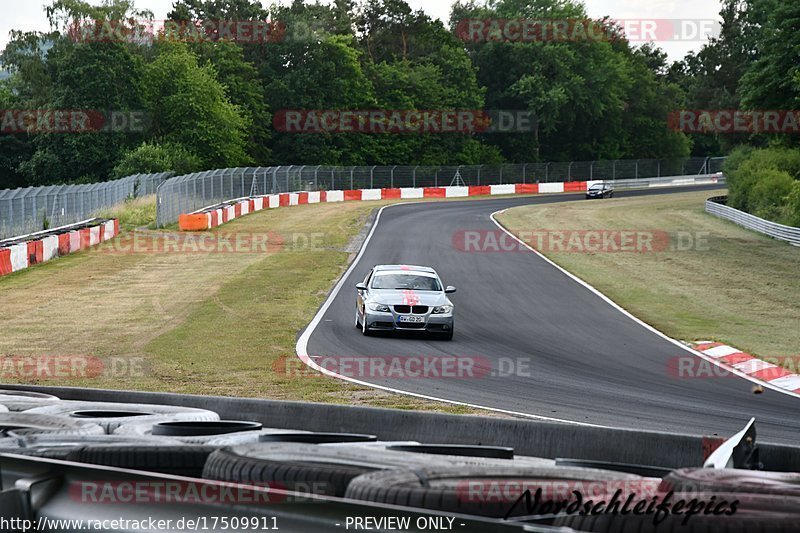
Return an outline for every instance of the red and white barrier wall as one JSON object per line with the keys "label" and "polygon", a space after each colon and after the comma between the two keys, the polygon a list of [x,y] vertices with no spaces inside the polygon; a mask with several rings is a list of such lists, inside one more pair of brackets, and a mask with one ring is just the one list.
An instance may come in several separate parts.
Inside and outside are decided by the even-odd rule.
{"label": "red and white barrier wall", "polygon": [[6,245],[0,244],[0,276],[21,270],[33,265],[45,262],[59,256],[63,256],[93,246],[117,236],[119,232],[119,223],[117,219],[100,221],[89,226],[72,229],[68,227],[48,233],[32,234],[29,238],[21,237]]}
{"label": "red and white barrier wall", "polygon": [[449,187],[399,188],[365,189],[283,193],[245,199],[235,200],[222,207],[204,209],[194,213],[179,215],[179,226],[180,230],[204,230],[218,226],[240,216],[256,211],[286,206],[347,201],[358,201],[400,199],[449,198],[477,196],[523,194],[582,192],[593,182],[576,181],[571,182],[515,184]]}

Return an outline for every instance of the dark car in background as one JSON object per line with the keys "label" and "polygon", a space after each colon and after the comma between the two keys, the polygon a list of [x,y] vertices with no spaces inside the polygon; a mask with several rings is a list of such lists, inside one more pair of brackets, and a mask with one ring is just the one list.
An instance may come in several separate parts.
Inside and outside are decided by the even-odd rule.
{"label": "dark car in background", "polygon": [[614,190],[612,185],[607,183],[595,183],[588,188],[586,192],[586,199],[603,198],[612,198],[614,194]]}

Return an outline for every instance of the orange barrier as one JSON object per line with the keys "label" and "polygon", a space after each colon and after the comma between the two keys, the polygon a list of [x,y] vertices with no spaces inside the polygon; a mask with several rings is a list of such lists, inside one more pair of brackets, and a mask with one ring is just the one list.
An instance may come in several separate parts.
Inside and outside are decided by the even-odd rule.
{"label": "orange barrier", "polygon": [[383,188],[381,195],[382,199],[401,199],[401,188]]}
{"label": "orange barrier", "polygon": [[89,248],[91,243],[91,235],[90,228],[83,228],[79,230],[80,232],[80,249]]}
{"label": "orange barrier", "polygon": [[362,192],[359,188],[354,190],[343,190],[343,196],[345,201],[357,201],[361,200],[362,196]]}
{"label": "orange barrier", "polygon": [[0,276],[12,273],[11,256],[11,249],[0,249]]}
{"label": "orange barrier", "polygon": [[564,182],[564,192],[579,192],[586,191],[587,187],[585,181],[575,181],[573,182]]}
{"label": "orange barrier", "polygon": [[446,192],[444,187],[427,187],[423,189],[423,197],[428,198],[446,198]]}
{"label": "orange barrier", "polygon": [[538,184],[515,184],[515,194],[530,194],[539,192],[538,188]]}
{"label": "orange barrier", "polygon": [[468,196],[476,196],[491,195],[491,187],[488,185],[481,186],[468,186]]}
{"label": "orange barrier", "polygon": [[43,244],[41,240],[31,241],[27,243],[29,260],[29,265],[37,264],[43,262]]}
{"label": "orange barrier", "polygon": [[199,214],[181,214],[179,217],[179,226],[180,230],[189,231],[204,230],[208,228],[208,217],[204,212]]}
{"label": "orange barrier", "polygon": [[58,235],[58,254],[62,256],[70,253],[70,233],[63,233]]}

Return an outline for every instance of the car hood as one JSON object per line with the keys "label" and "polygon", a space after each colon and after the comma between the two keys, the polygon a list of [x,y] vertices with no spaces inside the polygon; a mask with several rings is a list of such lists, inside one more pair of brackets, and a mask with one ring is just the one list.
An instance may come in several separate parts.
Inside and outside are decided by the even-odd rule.
{"label": "car hood", "polygon": [[443,292],[431,291],[401,290],[373,289],[369,292],[371,301],[388,305],[419,305],[434,306],[450,304],[449,300]]}

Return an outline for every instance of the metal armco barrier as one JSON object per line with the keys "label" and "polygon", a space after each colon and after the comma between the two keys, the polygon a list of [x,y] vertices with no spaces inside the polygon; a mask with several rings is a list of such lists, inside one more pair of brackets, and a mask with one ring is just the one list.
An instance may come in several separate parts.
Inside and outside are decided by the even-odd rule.
{"label": "metal armco barrier", "polygon": [[522,184],[541,184],[604,181],[620,184],[631,179],[635,187],[650,186],[662,179],[673,180],[677,177],[688,179],[718,174],[724,158],[691,158],[677,161],[647,160],[631,160],[524,164],[433,167],[412,166],[331,167],[304,165],[272,167],[255,167],[212,170],[173,177],[160,185],[157,194],[157,224],[162,227],[177,222],[179,216],[234,199],[284,193],[327,191],[396,189],[406,188],[483,187],[493,185]]}
{"label": "metal armco barrier", "polygon": [[725,219],[743,227],[780,240],[788,242],[796,246],[800,246],[800,228],[788,226],[769,221],[725,205],[727,200],[727,196],[710,197],[705,203],[705,211],[717,217]]}
{"label": "metal armco barrier", "polygon": [[0,190],[0,239],[7,238],[74,223],[94,217],[102,210],[120,203],[127,199],[154,194],[158,185],[174,174],[172,171],[152,174],[137,174],[116,180],[90,184],[58,185]]}

